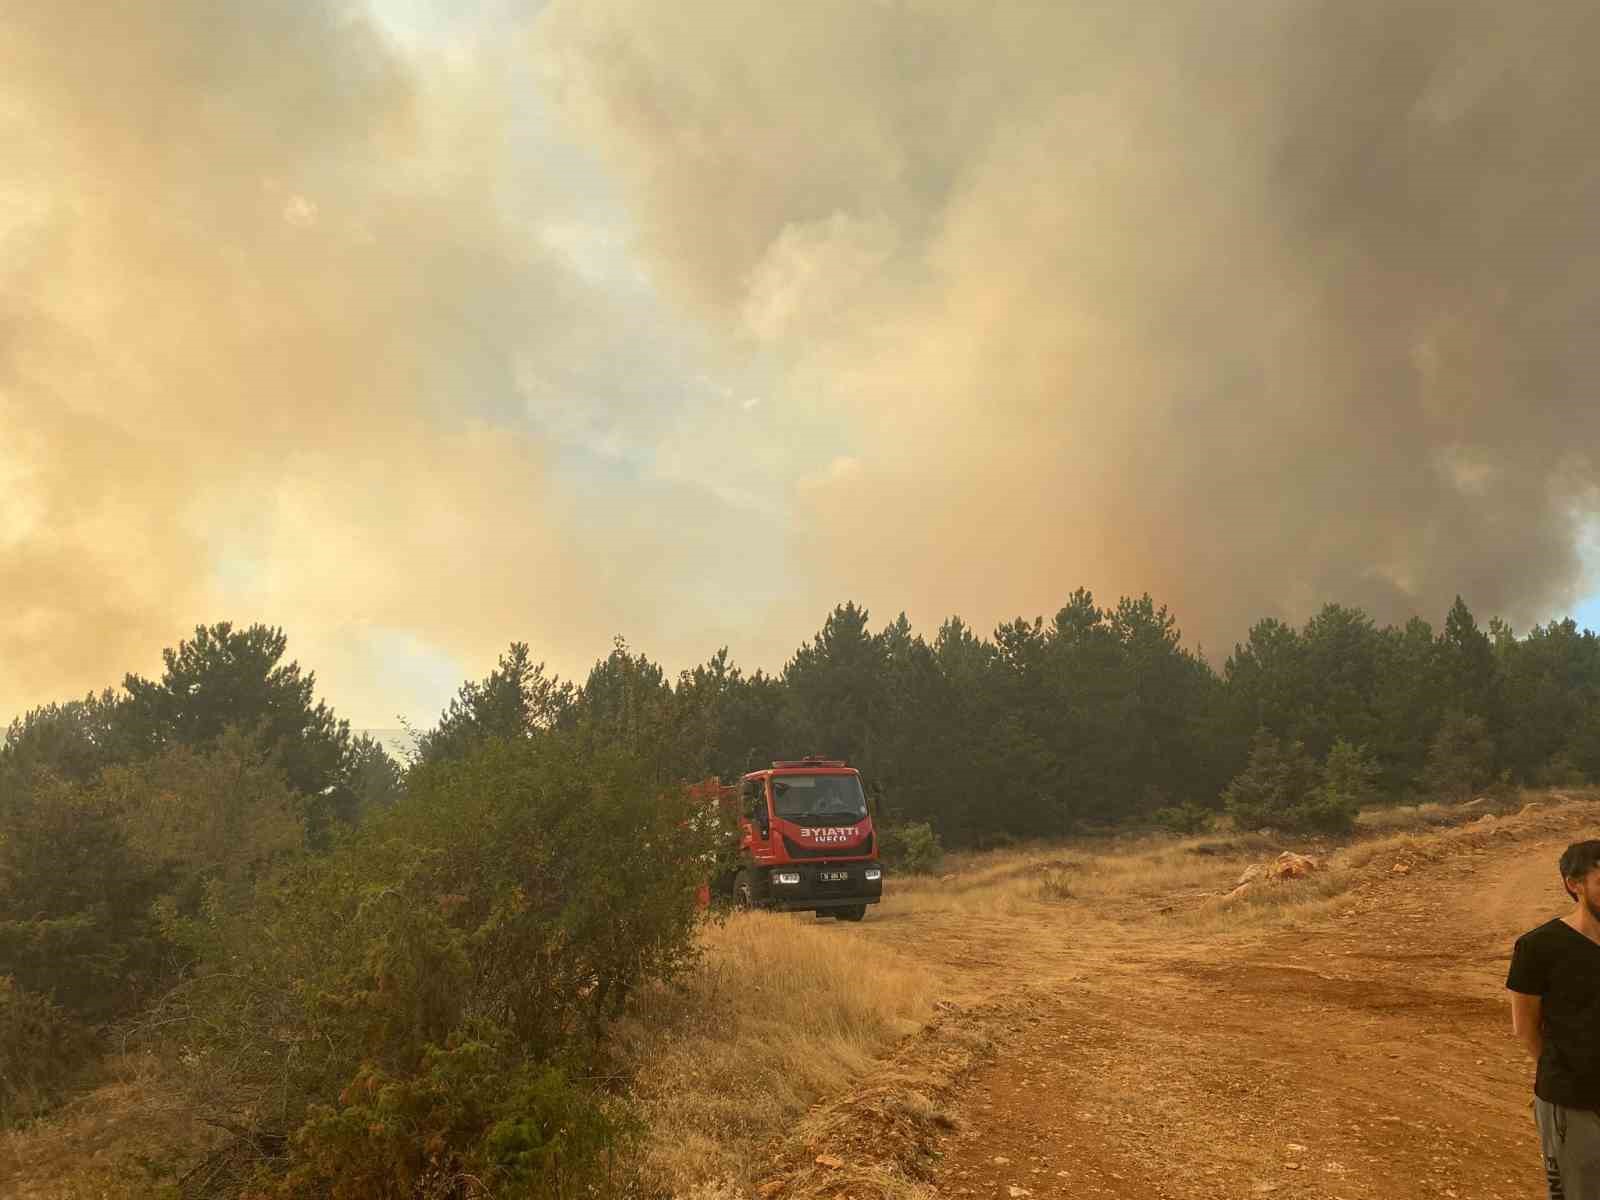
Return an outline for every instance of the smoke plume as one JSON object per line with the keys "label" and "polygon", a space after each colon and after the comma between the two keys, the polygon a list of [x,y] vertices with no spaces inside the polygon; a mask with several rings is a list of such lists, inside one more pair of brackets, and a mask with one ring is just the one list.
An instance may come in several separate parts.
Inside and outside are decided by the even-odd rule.
{"label": "smoke plume", "polygon": [[[384,725],[418,698],[385,692],[398,674],[384,658],[413,647],[473,674],[513,637],[530,639],[566,671],[583,669],[619,631],[649,643],[674,623],[684,627],[682,655],[706,653],[715,631],[682,619],[684,605],[640,599],[670,591],[680,571],[710,579],[709,554],[740,522],[694,487],[656,472],[648,503],[557,479],[562,433],[601,441],[616,429],[649,447],[661,424],[634,379],[659,387],[674,365],[634,311],[563,252],[562,237],[583,239],[586,197],[573,194],[568,166],[527,151],[529,72],[520,43],[497,48],[492,29],[459,53],[403,53],[372,17],[339,5],[147,3],[108,6],[69,2],[11,6],[0,48],[0,436],[0,722],[22,707],[117,681],[204,620],[280,622],[344,710]],[[668,530],[699,529],[661,554]],[[422,712],[449,694],[434,678]]]}
{"label": "smoke plume", "polygon": [[543,29],[567,111],[626,180],[648,253],[679,295],[739,338],[780,344],[791,357],[792,402],[831,404],[847,450],[800,494],[814,582],[928,619],[955,610],[986,620],[1053,610],[1071,586],[1152,593],[1176,607],[1188,635],[1225,650],[1257,615],[1303,616],[1326,599],[1361,604],[1383,619],[1441,615],[1455,594],[1526,624],[1571,603],[1584,579],[1578,543],[1595,504],[1600,344],[1589,333],[1600,297],[1600,181],[1589,124],[1600,100],[1600,19],[1592,5],[1256,3],[982,4],[964,0],[826,1],[776,10],[755,0],[558,0]]}
{"label": "smoke plume", "polygon": [[1588,586],[1581,546],[1597,508],[1600,192],[1589,127],[1600,106],[1600,15],[1587,3],[1123,3],[980,4],[972,0],[679,0],[555,0],[531,15],[449,6],[459,37],[398,39],[380,5],[12,4],[0,64],[0,714],[112,681],[204,619],[281,622],[342,709],[377,724],[401,707],[397,657],[478,675],[510,638],[526,638],[563,671],[581,670],[620,632],[677,668],[727,642],[744,665],[775,667],[838,600],[927,624],[956,611],[979,623],[1054,610],[1071,588],[1151,593],[1175,609],[1190,640],[1225,651],[1258,615],[1302,618],[1326,599],[1363,605],[1381,619],[1441,614],[1456,593],[1521,625],[1558,613]]}

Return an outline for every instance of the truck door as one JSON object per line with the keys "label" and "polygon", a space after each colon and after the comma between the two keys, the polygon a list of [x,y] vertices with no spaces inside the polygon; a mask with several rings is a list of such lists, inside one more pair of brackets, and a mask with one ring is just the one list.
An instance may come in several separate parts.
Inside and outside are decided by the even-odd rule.
{"label": "truck door", "polygon": [[742,814],[746,823],[747,844],[753,857],[762,858],[771,857],[771,840],[773,835],[769,818],[764,781],[760,778],[744,780],[742,799]]}

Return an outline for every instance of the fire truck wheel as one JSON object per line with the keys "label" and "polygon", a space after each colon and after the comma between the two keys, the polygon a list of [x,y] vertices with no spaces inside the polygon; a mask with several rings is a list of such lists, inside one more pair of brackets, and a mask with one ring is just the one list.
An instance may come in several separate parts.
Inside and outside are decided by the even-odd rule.
{"label": "fire truck wheel", "polygon": [[866,905],[859,905],[837,909],[836,914],[837,919],[858,922],[864,919],[866,912]]}
{"label": "fire truck wheel", "polygon": [[734,886],[734,904],[736,909],[743,911],[751,911],[754,907],[751,882],[747,876],[741,874]]}

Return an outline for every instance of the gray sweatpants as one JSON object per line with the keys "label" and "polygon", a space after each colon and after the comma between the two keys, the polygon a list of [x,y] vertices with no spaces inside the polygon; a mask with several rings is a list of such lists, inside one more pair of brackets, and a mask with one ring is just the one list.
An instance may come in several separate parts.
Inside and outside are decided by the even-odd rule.
{"label": "gray sweatpants", "polygon": [[1600,1114],[1589,1110],[1567,1108],[1549,1103],[1536,1097],[1534,1103],[1548,1183],[1550,1200],[1600,1200]]}

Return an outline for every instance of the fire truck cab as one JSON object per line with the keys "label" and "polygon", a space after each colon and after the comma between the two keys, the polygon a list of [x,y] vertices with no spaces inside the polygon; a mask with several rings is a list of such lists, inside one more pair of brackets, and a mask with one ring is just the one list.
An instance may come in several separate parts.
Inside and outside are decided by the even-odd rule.
{"label": "fire truck cab", "polygon": [[784,911],[813,911],[819,916],[859,922],[868,908],[881,900],[883,871],[876,857],[876,837],[859,773],[844,761],[814,757],[775,761],[770,768],[745,774],[729,800],[736,813],[739,866],[731,885],[736,906]]}

